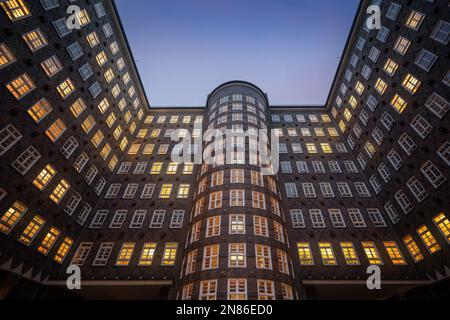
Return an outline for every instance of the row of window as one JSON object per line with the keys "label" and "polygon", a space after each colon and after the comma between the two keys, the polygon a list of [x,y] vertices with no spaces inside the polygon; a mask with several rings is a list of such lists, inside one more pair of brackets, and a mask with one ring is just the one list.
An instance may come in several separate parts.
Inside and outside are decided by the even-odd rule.
{"label": "row of window", "polygon": [[[223,108],[224,106],[223,105],[228,103],[231,102],[242,103],[244,100],[244,95],[240,94],[232,94],[234,95],[226,96],[222,97],[219,101],[219,105],[217,102],[213,104],[210,108],[211,111],[213,111],[219,107]],[[247,104],[258,105],[259,108],[264,111],[265,109],[265,105],[253,97],[251,96],[245,96],[245,101]]]}
{"label": "row of window", "polygon": [[276,128],[274,129],[276,136],[280,137],[284,137],[285,133],[290,137],[298,137],[296,136],[310,137],[314,136],[319,137],[326,137],[328,133],[329,137],[339,137],[339,133],[337,131],[335,127],[327,127],[326,130],[323,128],[319,127],[311,128],[303,127],[298,130],[295,128]]}
{"label": "row of window", "polygon": [[[142,228],[148,215],[146,210],[136,210],[133,215],[129,223],[128,228],[133,229],[138,229]],[[123,227],[128,215],[129,210],[116,210],[116,211],[109,225],[109,229],[119,229]],[[162,229],[164,224],[166,215],[166,210],[154,210],[149,226],[150,229]],[[98,210],[89,227],[91,229],[99,229],[103,227],[108,216],[110,210]],[[169,228],[174,229],[180,229],[183,227],[185,212],[184,210],[173,210],[170,222]]]}
{"label": "row of window", "polygon": [[[170,199],[175,188],[174,184],[166,183],[161,185],[158,197],[160,199]],[[124,199],[134,199],[137,193],[140,188],[140,184],[136,183],[132,183],[127,185],[122,197]],[[144,184],[140,193],[140,199],[152,199],[154,192],[156,188],[156,184],[151,183],[147,184]],[[189,197],[191,185],[189,184],[180,184],[176,193],[176,199],[188,199]],[[111,184],[105,196],[105,199],[115,199],[120,191],[122,184]]]}
{"label": "row of window", "polygon": [[282,119],[281,115],[277,114],[273,114],[272,117],[272,122],[277,123],[281,122],[290,123],[296,122],[301,123],[305,123],[308,121],[312,123],[317,123],[321,122],[326,123],[331,123],[331,119],[329,115],[328,114],[314,115],[310,115],[306,116],[303,114],[299,114],[295,115],[295,119],[294,121],[294,116],[289,114],[284,114]]}
{"label": "row of window", "polygon": [[[148,242],[150,243],[144,243],[140,252],[138,259],[137,266],[142,267],[150,267],[154,265],[155,255],[157,251],[158,243]],[[115,264],[116,267],[125,267],[129,266],[133,258],[134,253],[137,251],[135,242],[127,242],[122,244],[117,256]],[[100,245],[92,265],[95,267],[106,266],[114,248],[114,243],[107,242]],[[175,266],[178,247],[178,243],[169,243],[169,242],[164,245],[160,266],[165,267],[171,267]],[[83,266],[88,258],[93,247],[94,243],[90,242],[82,242],[79,246],[72,260],[72,265]]]}
{"label": "row of window", "polygon": [[[54,261],[61,264],[69,252],[74,242],[70,237],[62,237],[61,231],[53,226],[46,231],[44,233],[37,247],[37,251],[44,256],[48,255],[58,241],[58,239],[62,239],[59,246],[57,248],[53,258]],[[13,229],[25,215],[28,211],[28,208],[22,203],[17,201],[0,217],[0,232],[9,235]],[[21,233],[17,240],[22,244],[28,247],[32,245],[35,239],[38,237],[39,233],[45,229],[46,220],[40,216],[34,216]]]}
{"label": "row of window", "polygon": [[[211,280],[201,281],[198,296],[198,300],[217,300],[218,285],[219,281],[226,281],[227,285],[227,300],[249,300],[248,291],[248,286],[247,279],[228,279],[226,280]],[[262,301],[269,300],[275,300],[277,299],[275,287],[275,283],[272,281],[259,279],[256,284],[258,294],[257,299]],[[194,292],[194,284],[191,283],[184,286],[181,293],[181,300],[192,300]],[[293,288],[289,285],[281,283],[282,300],[294,300]]]}
{"label": "row of window", "polygon": [[[348,182],[336,182],[336,187],[339,192],[340,198],[353,198],[354,196]],[[316,198],[318,197],[314,183],[301,183],[303,194],[305,198]],[[331,183],[324,182],[319,183],[319,188],[324,198],[332,198],[336,197],[334,190]],[[353,185],[356,190],[359,197],[364,198],[369,198],[372,196],[369,190],[364,182],[354,182]],[[285,183],[285,187],[286,193],[287,198],[300,198],[296,183]]]}

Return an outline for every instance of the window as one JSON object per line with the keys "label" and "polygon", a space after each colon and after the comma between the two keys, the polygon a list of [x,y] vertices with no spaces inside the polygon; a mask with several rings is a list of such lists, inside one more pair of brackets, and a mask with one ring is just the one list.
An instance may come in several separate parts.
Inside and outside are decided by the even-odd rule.
{"label": "window", "polygon": [[10,19],[10,20],[15,21],[25,18],[31,15],[31,13],[27,6],[25,4],[23,0],[7,0],[0,3],[5,12]]}
{"label": "window", "polygon": [[7,88],[16,99],[19,100],[21,99],[32,91],[36,88],[36,86],[28,74],[25,73],[6,85]]}
{"label": "window", "polygon": [[285,185],[286,193],[288,198],[298,198],[298,193],[297,188],[295,183],[286,183]]}
{"label": "window", "polygon": [[419,115],[417,115],[413,120],[411,123],[411,127],[417,132],[422,139],[424,139],[430,134],[433,129],[433,128],[429,123],[429,122]]}
{"label": "window", "polygon": [[217,244],[215,245],[206,246],[204,249],[203,261],[202,270],[208,270],[217,269],[219,264],[219,245]]}
{"label": "window", "polygon": [[83,266],[85,261],[88,257],[93,245],[93,243],[81,242],[72,260],[71,264],[74,265],[79,266]]}
{"label": "window", "polygon": [[447,241],[448,242],[450,243],[450,221],[446,216],[444,213],[440,213],[440,214],[433,218],[433,221],[444,237]]}
{"label": "window", "polygon": [[54,257],[54,261],[60,264],[62,264],[62,263],[69,252],[72,245],[74,241],[71,238],[65,237],[63,241],[59,247]]}
{"label": "window", "polygon": [[245,206],[245,191],[243,190],[230,190],[230,207],[241,207]]}
{"label": "window", "polygon": [[170,226],[171,229],[181,229],[183,225],[184,219],[185,210],[174,210],[173,212],[171,221]]}
{"label": "window", "polygon": [[124,243],[120,251],[116,262],[116,266],[123,267],[128,266],[130,263],[135,247],[135,243]]}
{"label": "window", "polygon": [[290,210],[293,227],[293,228],[298,229],[302,229],[306,227],[306,226],[303,215],[302,210],[298,209],[292,209],[294,210]]}
{"label": "window", "polygon": [[386,91],[388,86],[387,83],[380,78],[378,78],[375,85],[375,88],[380,95],[384,95],[384,94]]}
{"label": "window", "polygon": [[380,210],[375,208],[368,208],[367,211],[371,220],[373,224],[376,228],[383,228],[387,226],[386,222],[385,222],[383,217],[381,214]]}
{"label": "window", "polygon": [[22,36],[23,40],[25,41],[29,48],[32,52],[35,52],[44,47],[48,45],[48,42],[45,35],[44,34],[40,29],[36,29],[27,33]]}
{"label": "window", "polygon": [[54,55],[41,63],[41,66],[48,77],[51,77],[58,73],[58,72],[62,70],[62,66],[60,61],[59,60],[56,55]]}
{"label": "window", "polygon": [[450,106],[449,102],[442,97],[436,93],[434,92],[430,97],[425,104],[426,107],[435,115],[439,118],[442,119],[447,113],[450,107]]}
{"label": "window", "polygon": [[406,38],[402,36],[399,36],[394,46],[394,50],[401,55],[404,56],[407,52],[411,44],[411,41]]}
{"label": "window", "polygon": [[66,80],[57,86],[57,90],[60,95],[63,99],[65,99],[69,96],[75,91],[75,87],[73,83],[70,79],[66,79]]}
{"label": "window", "polygon": [[214,216],[216,217],[212,217],[208,218],[207,223],[206,234],[206,238],[214,237],[216,236],[220,236],[221,226],[221,216]]}
{"label": "window", "polygon": [[407,103],[402,97],[397,94],[396,94],[392,100],[391,101],[391,106],[400,114],[402,114],[406,108],[408,104]]}
{"label": "window", "polygon": [[431,161],[427,161],[421,168],[422,173],[428,180],[433,186],[436,190],[437,189],[443,185],[447,180],[445,176],[443,174]]}
{"label": "window", "polygon": [[233,243],[229,244],[229,255],[228,267],[231,268],[246,268],[247,265],[246,260],[246,244],[244,243]]}
{"label": "window", "polygon": [[114,243],[102,243],[99,249],[92,265],[93,266],[98,267],[102,266],[106,266],[107,263],[111,255],[112,251],[114,247]]}
{"label": "window", "polygon": [[359,209],[350,208],[352,209],[348,209],[348,212],[351,220],[355,228],[363,228],[367,227],[361,212]]}
{"label": "window", "polygon": [[190,185],[188,184],[180,184],[177,195],[177,199],[187,199],[189,197]]}
{"label": "window", "polygon": [[331,243],[319,243],[319,248],[321,253],[322,259],[324,266],[335,266],[337,265],[337,261],[335,257],[333,249]]}
{"label": "window", "polygon": [[188,253],[187,259],[186,262],[186,275],[192,274],[196,272],[197,265],[198,251],[197,249],[194,250]]}
{"label": "window", "polygon": [[40,246],[38,247],[37,251],[43,255],[47,255],[52,248],[56,241],[60,235],[60,231],[56,228],[52,227],[46,235],[42,241]]}
{"label": "window", "polygon": [[253,217],[254,223],[254,233],[256,236],[267,237],[269,236],[268,229],[268,223],[267,218],[259,216],[255,216]]}
{"label": "window", "polygon": [[156,243],[144,243],[142,251],[139,259],[138,266],[144,267],[152,266],[157,245]]}
{"label": "window", "polygon": [[436,25],[430,37],[431,38],[445,45],[447,45],[450,39],[450,23],[440,20]]}
{"label": "window", "polygon": [[37,162],[41,157],[41,154],[32,146],[31,146],[23,152],[14,162],[12,165],[13,168],[17,170],[20,174],[25,175]]}
{"label": "window", "polygon": [[[39,216],[35,216],[29,223],[22,233],[20,237],[19,235],[18,241],[27,246],[29,246],[33,241],[44,225],[45,224],[45,220],[41,217]],[[3,227],[3,225],[1,222],[0,226]]]}
{"label": "window", "polygon": [[28,210],[28,209],[25,205],[20,202],[16,201],[3,215],[0,219],[0,231],[5,234],[9,234],[10,232],[20,220]]}
{"label": "window", "polygon": [[423,242],[431,254],[434,254],[441,250],[440,246],[433,235],[429,230],[427,226],[424,225],[417,230],[417,232]]}
{"label": "window", "polygon": [[16,59],[8,47],[5,43],[0,43],[0,70],[16,61]]}
{"label": "window", "polygon": [[256,267],[259,269],[272,270],[272,263],[271,250],[269,246],[266,246],[257,244],[255,245],[256,261]]}
{"label": "window", "polygon": [[178,243],[167,243],[164,250],[163,254],[163,258],[161,264],[161,266],[174,266],[175,264],[176,255],[178,246]]}
{"label": "window", "polygon": [[302,266],[314,266],[314,261],[313,256],[311,250],[310,244],[308,243],[298,243],[297,246],[298,251],[299,255],[300,263]]}
{"label": "window", "polygon": [[358,266],[360,265],[360,261],[353,243],[349,242],[341,242],[340,244],[343,255],[348,266]]}
{"label": "window", "polygon": [[389,58],[388,58],[386,62],[385,61],[384,69],[383,69],[389,76],[393,77],[399,67],[398,63],[397,63],[393,60]]}
{"label": "window", "polygon": [[416,78],[412,75],[411,74],[407,74],[404,79],[402,85],[404,88],[412,94],[415,94],[418,90],[421,85],[421,81]]}
{"label": "window", "polygon": [[209,210],[218,209],[220,209],[222,206],[222,192],[215,192],[210,195],[209,208]]}
{"label": "window", "polygon": [[407,235],[403,240],[404,243],[408,250],[408,251],[415,262],[417,263],[423,260],[425,258],[424,257],[419,248],[417,244],[411,236],[412,235]]}
{"label": "window", "polygon": [[438,56],[429,51],[423,48],[416,59],[415,64],[420,67],[424,70],[428,72],[429,72],[434,65],[438,58]]}
{"label": "window", "polygon": [[171,184],[163,184],[160,191],[159,198],[162,199],[170,199],[172,191],[173,185]]}
{"label": "window", "polygon": [[394,2],[392,2],[388,8],[388,10],[386,14],[386,17],[393,21],[397,21],[396,20],[400,11],[402,7],[402,6]]}
{"label": "window", "polygon": [[247,280],[245,279],[228,279],[228,288],[227,299],[232,301],[233,300],[247,300]]}
{"label": "window", "polygon": [[59,204],[69,189],[70,188],[70,184],[67,182],[68,181],[64,179],[60,181],[60,182],[54,190],[50,196],[50,198],[55,204]]}
{"label": "window", "polygon": [[245,234],[246,232],[245,215],[230,215],[229,218],[229,235]]}
{"label": "window", "polygon": [[346,228],[346,224],[344,220],[343,216],[340,209],[329,209],[330,219],[332,221],[334,229],[335,228]]}
{"label": "window", "polygon": [[164,210],[155,210],[153,214],[149,229],[161,229],[163,225],[165,217],[166,211]]}
{"label": "window", "polygon": [[414,10],[412,10],[406,22],[406,26],[415,31],[418,31],[425,17],[426,16],[422,13]]}
{"label": "window", "polygon": [[273,281],[263,280],[259,280],[257,281],[258,293],[258,300],[264,301],[267,300],[276,300],[274,283]]}
{"label": "window", "polygon": [[382,26],[378,33],[377,38],[379,40],[383,43],[386,43],[388,36],[389,38],[390,31],[389,29],[383,26]]}
{"label": "window", "polygon": [[217,280],[210,280],[208,281],[201,281],[200,284],[199,300],[216,300],[217,288]]}
{"label": "window", "polygon": [[403,255],[400,250],[396,243],[392,241],[393,242],[384,242],[384,245],[388,254],[394,265],[405,265],[407,264],[405,259],[404,259]]}
{"label": "window", "polygon": [[129,228],[132,229],[137,229],[141,228],[144,222],[147,212],[146,210],[136,210],[134,214],[131,222]]}
{"label": "window", "polygon": [[325,221],[323,217],[322,212],[320,209],[310,209],[310,216],[313,227],[314,228],[320,229],[321,228],[326,228],[326,226]]}
{"label": "window", "polygon": [[362,245],[364,251],[368,260],[371,265],[383,265],[383,263],[379,254],[378,250],[373,242],[363,242]]}
{"label": "window", "polygon": [[56,170],[49,163],[38,175],[33,182],[33,186],[34,184],[40,191],[44,190],[56,174]]}

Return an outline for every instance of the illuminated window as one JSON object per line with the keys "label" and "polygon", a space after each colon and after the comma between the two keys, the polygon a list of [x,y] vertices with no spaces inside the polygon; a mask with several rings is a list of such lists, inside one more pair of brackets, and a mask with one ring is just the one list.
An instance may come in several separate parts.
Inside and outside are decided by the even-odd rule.
{"label": "illuminated window", "polygon": [[55,261],[60,264],[62,263],[70,250],[70,249],[73,244],[73,240],[70,238],[66,237],[58,249],[56,255],[55,253],[54,261]]}
{"label": "illuminated window", "polygon": [[157,162],[153,164],[150,172],[151,175],[156,175],[160,174],[162,169],[163,163]]}
{"label": "illuminated window", "polygon": [[259,280],[257,281],[258,291],[258,300],[264,301],[269,300],[274,300],[276,299],[274,283],[273,281],[263,280]]}
{"label": "illuminated window", "polygon": [[406,22],[406,26],[416,31],[419,29],[425,17],[425,16],[423,13],[413,10],[410,14]]}
{"label": "illuminated window", "polygon": [[422,82],[410,74],[407,74],[403,81],[402,86],[412,94],[415,94],[418,90]]}
{"label": "illuminated window", "polygon": [[400,55],[404,56],[408,50],[411,44],[411,41],[405,38],[406,37],[399,36],[394,46],[394,50],[400,54]]}
{"label": "illuminated window", "polygon": [[104,138],[104,134],[103,133],[101,130],[98,130],[93,137],[92,136],[91,142],[94,146],[94,147],[98,148],[101,143],[102,142]]}
{"label": "illuminated window", "polygon": [[246,233],[245,216],[246,215],[230,215],[229,226],[229,234],[244,234]]}
{"label": "illuminated window", "polygon": [[51,104],[44,98],[40,100],[35,104],[28,110],[28,113],[36,123],[38,123],[48,115],[53,110]]}
{"label": "illuminated window", "polygon": [[316,145],[313,143],[307,143],[306,146],[309,154],[317,154],[318,152]]}
{"label": "illuminated window", "polygon": [[16,99],[19,100],[21,99],[32,91],[36,88],[36,86],[28,74],[23,74],[5,86],[7,87],[7,88]]}
{"label": "illuminated window", "polygon": [[99,66],[102,67],[107,61],[107,57],[104,51],[103,51],[98,54],[97,53],[96,59]]}
{"label": "illuminated window", "polygon": [[42,241],[40,246],[37,248],[38,252],[44,255],[47,255],[52,248],[56,241],[60,235],[60,231],[56,228],[52,227],[46,235]]}
{"label": "illuminated window", "polygon": [[161,199],[170,199],[173,186],[172,184],[163,184],[161,188],[161,189],[159,197]]}
{"label": "illuminated window", "polygon": [[231,301],[238,301],[247,300],[247,280],[245,279],[228,279],[228,288],[227,299]]}
{"label": "illuminated window", "polygon": [[365,89],[363,85],[360,81],[358,81],[355,87],[355,89],[359,96],[360,94],[360,97],[363,93]]}
{"label": "illuminated window", "polygon": [[58,119],[47,129],[46,134],[48,137],[52,142],[56,142],[62,135],[66,130],[66,127],[64,123],[61,119]]}
{"label": "illuminated window", "polygon": [[4,213],[4,214],[0,219],[0,231],[5,234],[9,234],[10,232],[14,227],[20,220],[27,211],[28,209],[25,205],[17,201]]}
{"label": "illuminated window", "polygon": [[325,143],[321,143],[321,147],[323,151],[323,153],[329,154],[333,153],[332,149],[330,145],[331,144]]}
{"label": "illuminated window", "polygon": [[174,266],[175,264],[176,257],[178,245],[178,243],[167,243],[164,250],[163,257],[161,264],[161,266]]}
{"label": "illuminated window", "polygon": [[208,281],[201,281],[200,284],[199,300],[216,300],[217,290],[217,280],[210,280]]}
{"label": "illuminated window", "polygon": [[339,124],[339,127],[342,133],[346,133],[345,132],[347,128],[345,122],[341,120]]}
{"label": "illuminated window", "polygon": [[109,83],[113,80],[115,76],[113,71],[111,70],[113,69],[109,69],[105,72],[104,76],[106,81]]}
{"label": "illuminated window", "polygon": [[169,163],[168,167],[167,168],[166,174],[169,175],[176,175],[178,170],[178,163]]}
{"label": "illuminated window", "polygon": [[145,243],[143,247],[139,261],[138,266],[144,266],[149,267],[147,266],[152,266],[157,246],[157,244],[155,243]]}
{"label": "illuminated window", "polygon": [[138,152],[141,146],[141,144],[137,143],[139,144],[133,144],[131,145],[129,150],[128,153],[130,155],[136,155]]}
{"label": "illuminated window", "polygon": [[44,225],[45,224],[45,220],[41,217],[39,216],[35,216],[30,222],[25,229],[21,235],[20,237],[19,235],[18,241],[25,245],[29,246],[33,241],[37,235]]}
{"label": "illuminated window", "polygon": [[368,260],[371,265],[383,265],[383,263],[379,254],[378,250],[373,242],[363,242],[362,245],[363,248],[365,253]]}
{"label": "illuminated window", "polygon": [[189,197],[190,185],[188,184],[181,184],[179,187],[177,195],[178,200],[179,199],[187,199]]}
{"label": "illuminated window", "polygon": [[375,88],[380,95],[384,95],[384,94],[386,91],[388,86],[387,83],[380,78],[378,78],[375,85]]}
{"label": "illuminated window", "polygon": [[48,77],[51,77],[58,73],[63,68],[61,63],[57,57],[58,56],[54,55],[41,63],[41,66]]}
{"label": "illuminated window", "polygon": [[93,48],[97,46],[100,42],[100,41],[96,32],[95,31],[87,35],[87,40],[91,48]]}
{"label": "illuminated window", "polygon": [[87,134],[92,130],[96,123],[93,116],[91,115],[89,115],[83,122],[81,125],[82,128],[85,133]]}
{"label": "illuminated window", "polygon": [[70,187],[70,184],[64,179],[63,179],[54,190],[50,196],[50,199],[57,204],[59,204],[62,199],[65,195]]}
{"label": "illuminated window", "polygon": [[420,237],[431,254],[434,254],[441,250],[441,248],[435,238],[426,226],[424,225],[417,230],[417,232]]}
{"label": "illuminated window", "polygon": [[259,269],[272,270],[272,260],[271,251],[269,246],[261,245],[256,244],[258,245],[255,245],[256,261],[256,267]]}
{"label": "illuminated window", "polygon": [[425,258],[424,257],[419,248],[417,244],[412,237],[413,236],[407,235],[403,240],[404,244],[405,244],[408,250],[408,251],[415,262],[417,263],[423,260]]}
{"label": "illuminated window", "polygon": [[1,69],[7,66],[16,61],[16,59],[6,44],[2,43],[0,43],[0,69]]}
{"label": "illuminated window", "polygon": [[229,244],[229,255],[228,267],[231,268],[246,268],[247,263],[246,262],[246,244],[244,243],[233,243]]}
{"label": "illuminated window", "polygon": [[448,242],[450,243],[450,221],[443,212],[437,216],[433,218],[433,220],[436,225]]}
{"label": "illuminated window", "polygon": [[75,87],[73,83],[70,79],[67,79],[59,85],[57,86],[57,90],[60,95],[63,99],[65,99],[75,91]]}
{"label": "illuminated window", "polygon": [[314,265],[314,261],[313,256],[311,250],[310,244],[308,243],[298,243],[297,245],[300,262],[301,265],[304,266],[312,266]]}
{"label": "illuminated window", "polygon": [[87,107],[83,99],[81,98],[80,98],[72,104],[70,108],[71,111],[74,117],[77,118],[81,115],[86,108]]}
{"label": "illuminated window", "polygon": [[8,0],[0,2],[0,4],[9,18],[13,21],[17,20],[22,19],[31,15],[30,11],[23,1],[24,0]]}
{"label": "illuminated window", "polygon": [[86,9],[84,9],[82,10],[77,12],[76,15],[78,21],[80,25],[80,26],[84,26],[90,23],[90,21],[91,21],[88,13]]}
{"label": "illuminated window", "polygon": [[117,119],[115,114],[114,112],[110,112],[112,113],[107,117],[106,122],[109,128],[112,128],[114,124],[115,124]]}
{"label": "illuminated window", "polygon": [[120,266],[122,267],[127,266],[129,265],[134,251],[135,245],[135,243],[124,243],[120,251],[116,262],[116,266]]}
{"label": "illuminated window", "polygon": [[384,70],[386,73],[392,77],[396,72],[399,66],[396,62],[389,58],[388,58],[384,66]]}
{"label": "illuminated window", "polygon": [[394,265],[405,265],[407,264],[400,250],[395,242],[384,242],[384,245],[388,254],[392,261]]}
{"label": "illuminated window", "polygon": [[49,163],[39,174],[33,182],[33,185],[37,187],[41,191],[45,189],[46,187],[54,177],[56,175],[56,171]]}
{"label": "illuminated window", "polygon": [[407,107],[408,104],[407,103],[404,99],[397,94],[396,94],[392,100],[391,102],[391,106],[400,114],[402,114]]}
{"label": "illuminated window", "polygon": [[358,103],[357,99],[353,96],[351,96],[349,100],[349,103],[354,110],[357,107]]}
{"label": "illuminated window", "polygon": [[324,266],[335,266],[337,265],[337,261],[335,257],[333,249],[331,243],[319,243],[319,248],[321,253],[322,259]]}
{"label": "illuminated window", "polygon": [[194,164],[192,163],[185,163],[183,170],[183,175],[191,175],[193,172],[194,168]]}
{"label": "illuminated window", "polygon": [[343,242],[339,245],[341,245],[342,252],[344,256],[347,265],[350,266],[356,266],[360,265],[360,262],[355,248],[352,242]]}
{"label": "illuminated window", "polygon": [[35,52],[49,44],[44,34],[40,29],[36,29],[25,34],[22,37],[32,52]]}

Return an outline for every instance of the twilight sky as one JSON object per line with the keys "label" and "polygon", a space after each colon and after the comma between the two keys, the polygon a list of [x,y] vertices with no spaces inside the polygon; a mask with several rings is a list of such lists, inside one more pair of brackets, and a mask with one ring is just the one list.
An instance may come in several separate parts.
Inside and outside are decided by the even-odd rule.
{"label": "twilight sky", "polygon": [[122,20],[148,96],[152,106],[205,106],[207,94],[219,85],[230,80],[245,80],[255,84],[268,93],[271,105],[288,105],[295,104],[310,105],[325,104],[358,4],[359,0],[169,0],[116,0]]}

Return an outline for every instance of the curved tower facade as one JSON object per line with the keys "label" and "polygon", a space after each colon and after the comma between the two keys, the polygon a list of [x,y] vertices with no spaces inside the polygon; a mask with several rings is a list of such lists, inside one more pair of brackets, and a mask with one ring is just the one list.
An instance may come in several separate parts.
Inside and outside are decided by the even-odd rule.
{"label": "curved tower facade", "polygon": [[203,143],[204,163],[197,177],[197,184],[186,247],[182,276],[182,299],[273,299],[294,298],[292,265],[289,250],[284,218],[280,208],[280,195],[275,175],[263,175],[261,158],[257,151],[260,143],[266,143],[269,151],[271,147],[270,139],[256,139],[260,131],[267,135],[270,118],[266,96],[260,89],[251,84],[243,82],[231,82],[218,87],[209,97],[204,119],[205,142]]}

